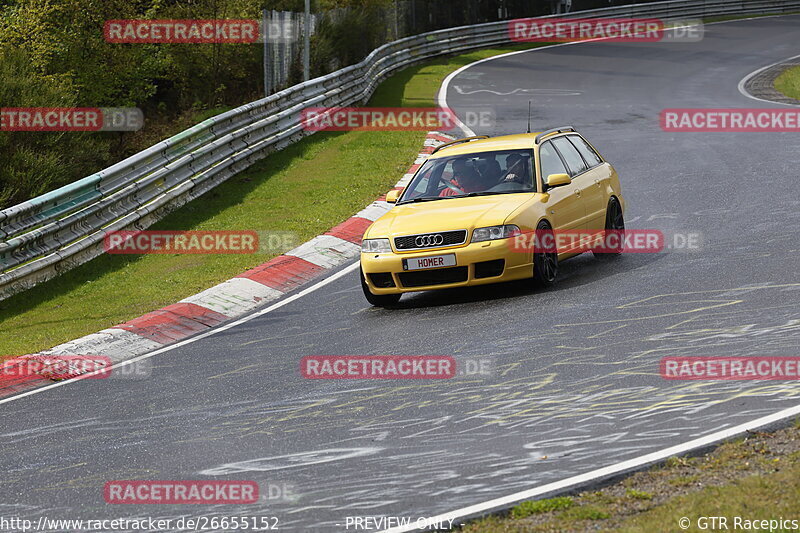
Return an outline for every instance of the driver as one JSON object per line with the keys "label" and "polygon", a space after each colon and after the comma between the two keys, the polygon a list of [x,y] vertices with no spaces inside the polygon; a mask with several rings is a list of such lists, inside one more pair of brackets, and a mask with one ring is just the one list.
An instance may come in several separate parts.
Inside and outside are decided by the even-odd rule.
{"label": "driver", "polygon": [[457,159],[453,161],[453,177],[444,189],[439,194],[440,197],[449,196],[456,196],[476,192],[480,192],[484,190],[479,174],[472,168],[468,166],[465,159]]}

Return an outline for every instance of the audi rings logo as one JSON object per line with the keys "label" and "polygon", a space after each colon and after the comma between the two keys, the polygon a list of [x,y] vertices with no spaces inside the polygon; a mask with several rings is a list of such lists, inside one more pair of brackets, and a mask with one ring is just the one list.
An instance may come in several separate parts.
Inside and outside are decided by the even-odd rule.
{"label": "audi rings logo", "polygon": [[431,234],[427,235],[420,235],[415,238],[415,245],[420,248],[425,247],[438,246],[443,244],[444,238],[442,234]]}

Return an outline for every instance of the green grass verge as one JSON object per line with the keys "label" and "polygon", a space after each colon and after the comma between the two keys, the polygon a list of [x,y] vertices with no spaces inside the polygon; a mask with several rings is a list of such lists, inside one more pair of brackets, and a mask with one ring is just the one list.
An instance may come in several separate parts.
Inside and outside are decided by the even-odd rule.
{"label": "green grass verge", "polygon": [[795,66],[789,68],[783,72],[775,79],[774,86],[776,90],[789,97],[800,100],[800,66]]}
{"label": "green grass verge", "polygon": [[732,15],[726,15],[707,17],[702,20],[706,23],[719,22],[748,19],[756,18],[769,17],[781,15],[787,15],[796,14],[799,12],[789,12],[785,13],[772,13],[754,14]]}
{"label": "green grass verge", "polygon": [[[710,487],[695,495],[680,497],[662,506],[624,521],[616,530],[630,533],[655,531],[664,525],[677,526],[679,518],[686,517],[691,525],[690,531],[699,531],[702,524],[701,517],[715,516],[726,517],[729,527],[734,528],[734,517],[741,517],[747,520],[767,520],[785,517],[800,520],[796,514],[800,500],[800,465],[795,461],[790,467],[774,474],[763,476],[752,476],[721,487]],[[794,528],[782,529],[778,527],[772,531],[787,531]],[[740,526],[734,529],[751,530]],[[754,530],[770,528],[755,527]]]}
{"label": "green grass verge", "polygon": [[511,516],[514,518],[524,518],[536,514],[540,514],[569,508],[574,505],[574,500],[570,497],[559,497],[555,498],[523,502],[511,509]]}
{"label": "green grass verge", "polygon": [[[800,498],[800,423],[792,427],[772,433],[752,433],[747,437],[723,444],[713,451],[703,456],[688,458],[670,458],[665,464],[634,475],[599,490],[584,492],[572,496],[525,502],[514,507],[504,516],[492,516],[464,525],[462,533],[552,532],[613,531],[631,533],[648,533],[656,531],[683,531],[678,520],[688,520],[688,531],[725,530],[719,527],[703,529],[702,517],[726,517],[729,530],[734,530],[734,516],[748,520],[793,519],[800,521],[797,511]],[[740,523],[737,531],[770,531],[769,526]],[[773,524],[773,531],[790,531],[793,526],[783,529]]]}
{"label": "green grass verge", "polygon": [[[295,233],[299,243],[325,231],[349,217],[394,185],[412,162],[421,147],[425,132],[320,132],[268,157],[197,200],[171,214],[151,228],[166,230],[225,230],[287,231]],[[153,255],[141,256],[105,255],[0,303],[0,358],[32,353],[117,324],[172,303],[232,277],[277,255],[257,254],[253,255]],[[373,106],[433,106],[435,95],[445,76],[459,67],[485,57],[533,47],[529,44],[503,48],[482,50],[429,62],[403,70],[381,84],[369,103]]]}

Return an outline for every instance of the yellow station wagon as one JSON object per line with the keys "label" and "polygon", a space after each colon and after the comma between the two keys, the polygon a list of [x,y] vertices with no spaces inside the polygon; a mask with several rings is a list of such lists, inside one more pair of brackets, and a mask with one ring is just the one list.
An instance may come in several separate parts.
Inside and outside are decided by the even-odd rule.
{"label": "yellow station wagon", "polygon": [[[374,222],[364,233],[360,262],[363,292],[370,303],[377,306],[390,306],[398,302],[402,293],[477,285],[529,278],[544,287],[555,282],[559,261],[583,252],[585,248],[520,248],[512,245],[511,240],[530,233],[581,230],[624,230],[624,201],[618,176],[614,168],[572,127],[560,127],[543,132],[492,137],[480,136],[456,140],[438,147],[419,169],[403,191],[390,191],[386,202],[395,203],[391,210]],[[596,253],[597,257],[608,257],[616,254]]]}

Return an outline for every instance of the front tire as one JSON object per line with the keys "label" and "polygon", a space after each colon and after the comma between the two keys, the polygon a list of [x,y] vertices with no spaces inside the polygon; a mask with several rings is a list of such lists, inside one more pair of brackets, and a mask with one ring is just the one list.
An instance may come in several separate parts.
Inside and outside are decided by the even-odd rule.
{"label": "front tire", "polygon": [[594,258],[607,261],[617,258],[622,254],[624,241],[625,229],[624,218],[621,206],[619,202],[616,198],[612,197],[608,202],[605,226],[605,236],[607,236],[609,231],[613,231],[618,235],[618,239],[615,239],[620,245],[612,249],[605,245],[602,252],[593,251]]}
{"label": "front tire", "polygon": [[360,267],[359,273],[362,290],[366,299],[371,305],[384,308],[393,306],[397,304],[401,298],[401,294],[376,295],[371,292],[365,280],[365,276]]}
{"label": "front tire", "polygon": [[536,234],[539,241],[543,241],[544,247],[534,248],[533,257],[534,284],[540,288],[548,288],[555,284],[558,272],[558,255],[555,246],[555,240],[552,228],[548,222],[543,220],[537,226]]}

